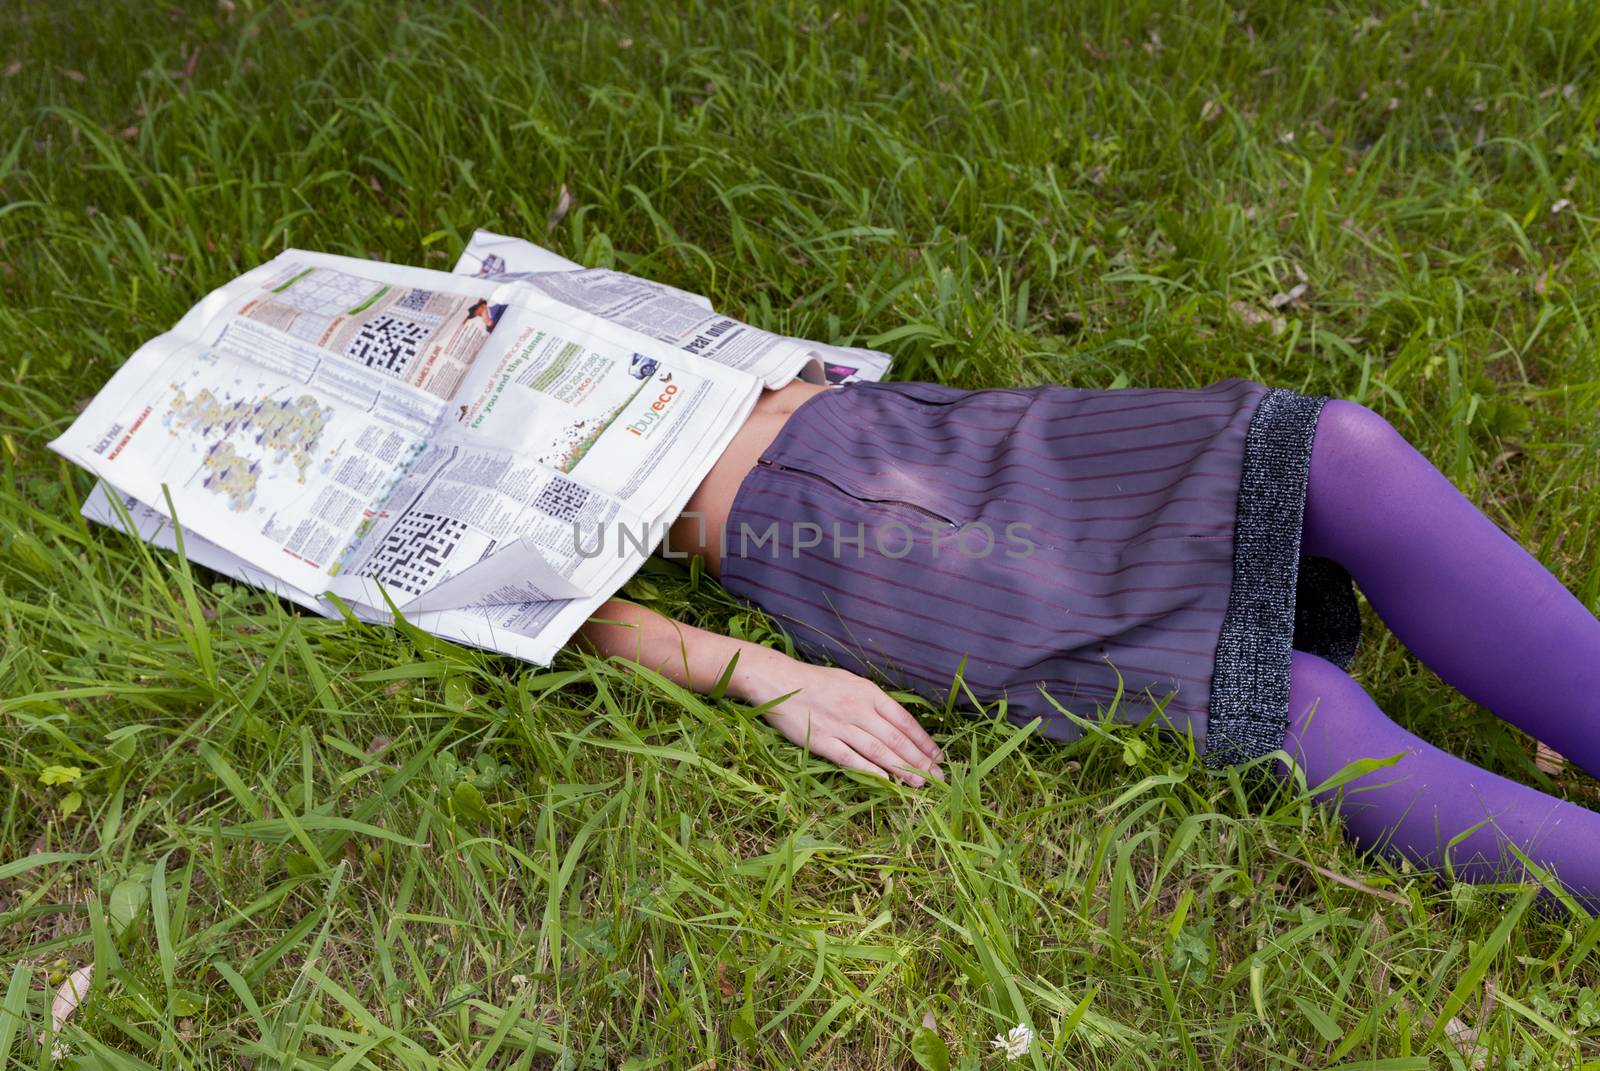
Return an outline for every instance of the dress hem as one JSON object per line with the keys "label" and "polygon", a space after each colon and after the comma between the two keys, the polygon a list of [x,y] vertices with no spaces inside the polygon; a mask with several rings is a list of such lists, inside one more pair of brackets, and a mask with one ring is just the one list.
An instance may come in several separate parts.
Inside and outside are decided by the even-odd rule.
{"label": "dress hem", "polygon": [[1208,706],[1205,761],[1211,769],[1250,761],[1282,748],[1287,730],[1292,649],[1309,650],[1348,668],[1359,639],[1359,619],[1349,573],[1327,558],[1301,558],[1301,536],[1313,440],[1318,418],[1328,398],[1275,387],[1262,396],[1247,430],[1236,511],[1233,578],[1217,647]]}

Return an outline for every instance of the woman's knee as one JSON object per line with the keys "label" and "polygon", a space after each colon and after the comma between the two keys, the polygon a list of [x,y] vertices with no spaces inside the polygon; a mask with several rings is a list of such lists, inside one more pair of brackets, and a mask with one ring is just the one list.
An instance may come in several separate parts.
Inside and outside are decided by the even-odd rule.
{"label": "woman's knee", "polygon": [[1311,460],[1311,477],[1314,486],[1318,482],[1336,487],[1371,489],[1373,481],[1401,473],[1406,462],[1420,457],[1409,441],[1382,415],[1362,404],[1334,398],[1324,405],[1315,428]]}
{"label": "woman's knee", "polygon": [[1381,465],[1391,460],[1396,451],[1409,450],[1408,442],[1383,416],[1362,404],[1334,398],[1326,403],[1318,417],[1313,444],[1313,467],[1317,465],[1319,455],[1342,465],[1359,465],[1364,468],[1374,465]]}
{"label": "woman's knee", "polygon": [[1314,435],[1305,508],[1304,529],[1306,552],[1338,559],[1349,550],[1347,535],[1362,528],[1360,521],[1369,516],[1374,498],[1384,496],[1392,481],[1406,470],[1406,461],[1417,455],[1405,438],[1380,414],[1358,403],[1334,399],[1325,404],[1318,419]]}

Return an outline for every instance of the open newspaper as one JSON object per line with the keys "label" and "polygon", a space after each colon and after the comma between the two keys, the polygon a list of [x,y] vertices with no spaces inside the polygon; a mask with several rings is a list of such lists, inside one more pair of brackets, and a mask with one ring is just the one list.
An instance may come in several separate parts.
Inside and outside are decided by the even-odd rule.
{"label": "open newspaper", "polygon": [[560,301],[688,352],[760,375],[768,388],[780,387],[797,376],[816,382],[842,383],[857,380],[880,380],[888,370],[890,359],[882,353],[862,348],[841,347],[774,334],[716,313],[707,298],[637,277],[605,269],[587,269],[526,241],[481,230],[476,232],[454,270],[497,280],[522,280]]}
{"label": "open newspaper", "polygon": [[83,513],[165,547],[175,545],[174,516],[190,559],[332,617],[341,601],[363,619],[388,622],[396,610],[426,632],[544,664],[640,566],[747,416],[761,390],[796,378],[878,378],[888,365],[883,355],[772,335],[713,312],[705,298],[622,273],[584,269],[521,240],[478,232],[453,275],[292,249],[208,295],[170,331],[141,347],[52,448],[101,477]]}

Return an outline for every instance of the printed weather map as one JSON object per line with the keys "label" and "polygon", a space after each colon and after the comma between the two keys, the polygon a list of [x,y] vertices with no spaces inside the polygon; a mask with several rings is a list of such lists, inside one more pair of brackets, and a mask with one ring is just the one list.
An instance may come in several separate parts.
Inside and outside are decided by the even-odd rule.
{"label": "printed weather map", "polygon": [[262,476],[290,472],[298,482],[303,482],[333,410],[309,395],[280,398],[262,395],[239,398],[219,396],[208,387],[192,393],[178,386],[164,421],[171,432],[196,438],[203,452],[201,484],[207,492],[226,498],[229,509],[240,513],[253,505]]}

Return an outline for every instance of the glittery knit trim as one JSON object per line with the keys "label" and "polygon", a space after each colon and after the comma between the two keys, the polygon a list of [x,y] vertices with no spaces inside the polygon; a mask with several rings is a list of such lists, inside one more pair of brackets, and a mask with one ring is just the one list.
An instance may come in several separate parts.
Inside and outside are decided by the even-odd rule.
{"label": "glittery knit trim", "polygon": [[1314,432],[1320,411],[1328,399],[1274,387],[1262,397],[1247,431],[1236,512],[1233,579],[1215,658],[1206,737],[1206,764],[1214,768],[1253,759],[1281,748],[1287,728],[1291,650],[1297,646],[1347,666],[1354,654],[1360,626],[1349,576],[1339,565],[1325,559],[1300,560],[1300,538]]}

